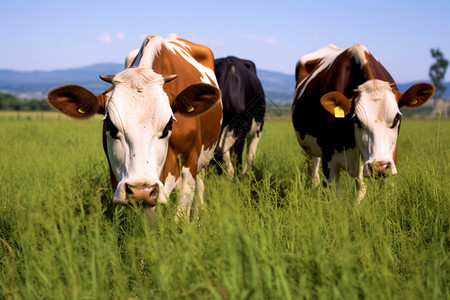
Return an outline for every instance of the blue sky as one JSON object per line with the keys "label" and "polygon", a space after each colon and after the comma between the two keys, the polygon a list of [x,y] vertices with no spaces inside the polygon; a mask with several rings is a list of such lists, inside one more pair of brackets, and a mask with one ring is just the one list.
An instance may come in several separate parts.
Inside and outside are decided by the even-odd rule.
{"label": "blue sky", "polygon": [[[433,62],[430,52],[430,48],[439,48],[450,61],[450,0],[411,1],[381,0],[374,1],[360,0],[318,0],[314,1],[266,0],[237,1],[233,0],[211,1],[198,0],[180,1],[176,0],[150,1],[137,0],[117,1],[97,1],[3,0],[0,6],[2,12],[0,20],[0,69],[27,70],[51,70],[85,66],[106,62],[122,63],[128,52],[140,46],[144,37],[150,34],[157,34],[164,37],[173,32],[187,39],[210,47],[217,58],[232,55],[253,60],[257,68],[293,74],[297,60],[303,55],[314,51],[330,43],[342,48],[358,43],[364,44],[383,64],[398,83],[419,80],[427,80],[429,67]],[[450,70],[446,76],[446,81],[450,81]]]}

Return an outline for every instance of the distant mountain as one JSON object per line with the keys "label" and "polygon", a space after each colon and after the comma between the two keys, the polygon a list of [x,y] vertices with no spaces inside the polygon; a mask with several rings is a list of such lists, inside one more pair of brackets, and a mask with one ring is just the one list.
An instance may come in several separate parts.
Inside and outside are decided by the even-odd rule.
{"label": "distant mountain", "polygon": [[291,105],[295,87],[295,76],[292,74],[286,74],[278,72],[263,70],[257,70],[257,74],[263,86],[266,95],[268,99],[268,105]]}
{"label": "distant mountain", "polygon": [[[101,93],[111,85],[99,79],[99,75],[108,75],[115,74],[123,70],[123,65],[114,63],[104,63],[84,67],[64,70],[46,71],[24,71],[4,70],[0,69],[0,93],[8,93],[24,99],[35,98],[45,98],[47,94],[51,89],[60,85],[71,83],[81,85],[88,89],[94,93]],[[293,74],[286,74],[278,72],[263,70],[257,70],[258,76],[263,86],[268,98],[268,105],[291,105],[295,87],[295,80]],[[399,91],[403,92],[415,82],[409,83],[398,83]],[[444,97],[450,97],[450,81],[444,84],[447,88]]]}
{"label": "distant mountain", "polygon": [[110,63],[98,64],[90,66],[65,70],[45,71],[24,71],[0,70],[0,92],[12,94],[20,98],[45,98],[48,92],[52,89],[60,85],[71,83],[81,85],[88,89],[94,93],[101,93],[111,85],[100,80],[98,75],[108,75],[115,74],[123,70],[123,65]]}

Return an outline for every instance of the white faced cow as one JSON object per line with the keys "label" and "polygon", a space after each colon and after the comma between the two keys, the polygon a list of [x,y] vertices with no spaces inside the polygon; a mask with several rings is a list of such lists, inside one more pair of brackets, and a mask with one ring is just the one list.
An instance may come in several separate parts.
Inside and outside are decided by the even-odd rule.
{"label": "white faced cow", "polygon": [[112,88],[97,97],[82,87],[75,85],[65,85],[52,90],[48,95],[49,102],[60,111],[73,118],[86,119],[97,113],[104,115],[103,141],[105,152],[109,161],[112,185],[115,190],[113,202],[119,204],[127,204],[137,202],[153,209],[158,202],[166,202],[169,194],[177,185],[180,194],[177,217],[189,220],[192,203],[197,182],[199,188],[200,200],[203,201],[203,184],[201,176],[196,176],[209,162],[213,155],[220,132],[222,113],[220,93],[214,72],[214,61],[212,52],[207,47],[184,40],[175,35],[170,35],[166,40],[156,35],[146,37],[139,51],[132,52],[127,58],[125,70],[113,76],[101,76],[102,79],[112,83]]}
{"label": "white faced cow", "polygon": [[229,175],[233,178],[234,170],[231,158],[231,153],[234,152],[237,157],[236,164],[238,168],[241,166],[243,153],[246,142],[247,146],[246,164],[241,172],[244,173],[250,169],[256,154],[257,146],[259,142],[263,126],[266,106],[264,90],[257,76],[255,64],[251,61],[231,56],[224,58],[215,59],[215,73],[222,93],[223,111],[223,118],[222,129],[216,151],[216,158],[219,162],[223,156],[224,161]]}
{"label": "white faced cow", "polygon": [[[365,196],[365,187],[361,177],[366,176],[396,174],[396,146],[402,115],[399,108],[403,106],[414,108],[421,107],[433,94],[435,89],[433,85],[426,83],[413,84],[405,93],[400,93],[392,77],[375,57],[363,45],[355,44],[345,50],[329,45],[301,58],[296,66],[296,88],[292,110],[292,119],[299,143],[312,160],[312,174],[313,187],[319,184],[319,164],[322,157],[322,170],[328,181],[334,181],[339,187],[339,173],[341,168],[346,169],[351,176],[358,177],[358,203]],[[361,157],[364,162],[360,164]]]}

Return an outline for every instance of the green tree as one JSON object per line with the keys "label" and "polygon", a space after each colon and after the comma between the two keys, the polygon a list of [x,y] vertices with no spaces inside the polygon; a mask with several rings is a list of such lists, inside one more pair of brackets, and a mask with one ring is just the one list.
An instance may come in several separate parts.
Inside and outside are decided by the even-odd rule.
{"label": "green tree", "polygon": [[12,95],[10,94],[0,94],[0,110],[16,110],[18,106],[21,106],[21,101]]}
{"label": "green tree", "polygon": [[50,111],[54,110],[50,105],[46,99],[38,99],[22,100],[10,94],[6,94],[0,93],[0,111],[4,110],[25,111]]}
{"label": "green tree", "polygon": [[449,63],[445,58],[442,52],[438,48],[434,49],[431,49],[431,53],[432,57],[437,61],[430,66],[429,76],[432,82],[436,86],[436,91],[433,98],[440,98],[443,94],[445,92],[446,88],[442,82],[445,76],[446,71]]}

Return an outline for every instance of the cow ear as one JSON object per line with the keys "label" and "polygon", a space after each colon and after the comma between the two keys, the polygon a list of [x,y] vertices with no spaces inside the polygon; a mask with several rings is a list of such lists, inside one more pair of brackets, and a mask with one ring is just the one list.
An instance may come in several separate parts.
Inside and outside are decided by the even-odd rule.
{"label": "cow ear", "polygon": [[61,86],[50,91],[47,96],[49,103],[58,110],[69,117],[77,119],[87,119],[91,117],[95,114],[104,111],[104,102],[102,98],[106,96],[104,94],[97,96],[79,85],[70,84]]}
{"label": "cow ear", "polygon": [[182,91],[176,98],[172,106],[173,112],[178,112],[184,115],[190,116],[194,116],[204,112],[220,100],[220,93],[219,89],[212,85],[203,83],[200,83],[191,85]]}
{"label": "cow ear", "polygon": [[346,97],[346,96],[339,92],[333,91],[335,92],[332,92],[328,93],[321,97],[320,102],[323,107],[331,114],[338,118],[342,116],[338,116],[339,112],[343,112],[344,115],[348,115],[350,112],[353,104],[353,100]]}
{"label": "cow ear", "polygon": [[399,103],[399,107],[404,106],[414,109],[420,107],[430,99],[434,93],[435,89],[434,85],[427,83],[417,83],[412,86],[404,93],[400,95]]}

